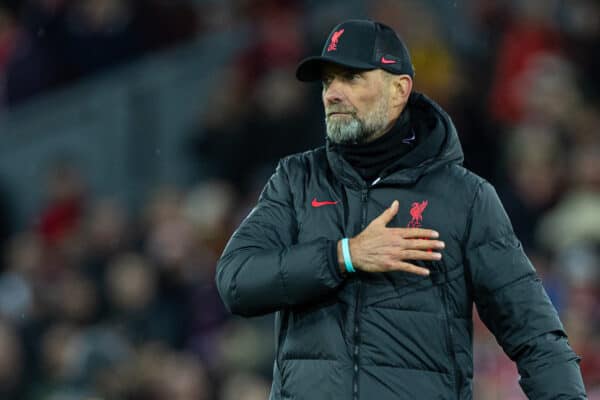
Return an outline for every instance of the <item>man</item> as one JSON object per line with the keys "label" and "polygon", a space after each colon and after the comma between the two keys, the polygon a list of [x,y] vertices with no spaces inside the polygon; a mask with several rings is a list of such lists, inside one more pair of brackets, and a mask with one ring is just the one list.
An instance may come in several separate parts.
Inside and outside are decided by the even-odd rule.
{"label": "man", "polygon": [[509,357],[517,363],[522,390],[532,399],[586,399],[576,355],[571,350],[560,320],[525,254],[491,185],[461,166],[463,156],[455,128],[446,113],[424,95],[412,92],[413,70],[406,47],[391,28],[371,21],[349,20],[333,28],[320,56],[305,59],[298,67],[297,76],[302,81],[322,80],[327,130],[327,146],[283,159],[261,194],[259,202],[231,238],[217,266],[217,286],[226,305],[236,315],[251,316],[276,312],[276,351],[271,399],[470,399],[472,395],[472,303],[476,304],[479,314]]}

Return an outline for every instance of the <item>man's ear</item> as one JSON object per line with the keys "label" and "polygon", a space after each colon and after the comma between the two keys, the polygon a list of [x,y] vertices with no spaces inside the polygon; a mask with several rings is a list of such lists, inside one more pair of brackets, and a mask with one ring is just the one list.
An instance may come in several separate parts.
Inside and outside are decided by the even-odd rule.
{"label": "man's ear", "polygon": [[404,107],[407,102],[411,92],[412,92],[413,83],[412,78],[408,75],[394,75],[392,78],[392,105]]}

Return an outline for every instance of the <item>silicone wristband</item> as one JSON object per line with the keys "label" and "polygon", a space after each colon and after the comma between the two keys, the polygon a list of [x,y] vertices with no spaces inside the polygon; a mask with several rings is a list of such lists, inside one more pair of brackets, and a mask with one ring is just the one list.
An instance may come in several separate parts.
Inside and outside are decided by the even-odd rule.
{"label": "silicone wristband", "polygon": [[356,272],[352,263],[349,247],[349,239],[347,238],[343,238],[341,242],[343,255],[345,266],[347,272],[352,273]]}

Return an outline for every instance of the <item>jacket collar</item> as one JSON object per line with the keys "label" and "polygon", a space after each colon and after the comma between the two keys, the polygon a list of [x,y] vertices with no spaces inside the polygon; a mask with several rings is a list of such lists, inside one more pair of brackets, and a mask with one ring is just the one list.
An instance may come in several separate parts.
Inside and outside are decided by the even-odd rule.
{"label": "jacket collar", "polygon": [[333,145],[327,140],[326,144],[327,158],[330,166],[334,173],[344,185],[357,189],[364,189],[380,183],[387,183],[399,185],[409,185],[414,183],[424,174],[448,164],[461,164],[464,158],[457,132],[449,116],[441,107],[421,93],[413,92],[409,99],[408,105],[411,111],[411,122],[416,132],[420,137],[420,143],[408,153],[401,157],[383,172],[380,177],[373,182],[365,182],[362,178],[342,156],[333,149]]}

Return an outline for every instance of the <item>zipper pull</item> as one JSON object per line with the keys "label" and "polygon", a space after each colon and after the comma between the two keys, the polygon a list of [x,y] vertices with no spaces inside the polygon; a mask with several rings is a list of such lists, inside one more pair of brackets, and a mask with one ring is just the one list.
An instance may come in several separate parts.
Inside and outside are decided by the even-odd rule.
{"label": "zipper pull", "polygon": [[375,179],[371,184],[371,186],[374,186],[381,181],[381,177],[379,177]]}

